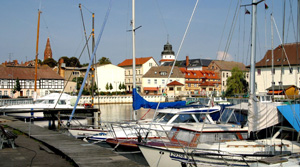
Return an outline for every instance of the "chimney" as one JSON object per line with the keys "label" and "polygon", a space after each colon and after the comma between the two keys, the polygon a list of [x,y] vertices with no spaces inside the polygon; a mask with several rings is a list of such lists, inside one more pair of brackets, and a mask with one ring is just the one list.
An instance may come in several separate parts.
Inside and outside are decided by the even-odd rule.
{"label": "chimney", "polygon": [[18,65],[18,60],[14,60],[13,59],[14,65]]}
{"label": "chimney", "polygon": [[186,70],[189,64],[189,56],[186,56]]}

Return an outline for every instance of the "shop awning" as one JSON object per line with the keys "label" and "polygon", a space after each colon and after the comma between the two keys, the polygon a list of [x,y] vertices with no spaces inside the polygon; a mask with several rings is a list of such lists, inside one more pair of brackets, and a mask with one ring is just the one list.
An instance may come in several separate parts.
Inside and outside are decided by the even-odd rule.
{"label": "shop awning", "polygon": [[[275,90],[274,89],[274,94],[280,94],[284,91],[280,90]],[[268,94],[271,95],[269,94],[273,94],[273,91],[271,90],[269,90]]]}
{"label": "shop awning", "polygon": [[158,87],[144,87],[144,91],[158,91]]}

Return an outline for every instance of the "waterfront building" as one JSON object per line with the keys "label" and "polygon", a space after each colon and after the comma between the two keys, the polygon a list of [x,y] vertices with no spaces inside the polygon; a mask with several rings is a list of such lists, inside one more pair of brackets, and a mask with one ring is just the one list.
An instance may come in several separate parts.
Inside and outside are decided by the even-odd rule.
{"label": "waterfront building", "polygon": [[[158,66],[158,65],[154,59],[153,57],[143,57],[141,58],[136,58],[136,87],[138,92],[141,92],[142,82],[142,76],[147,73],[150,68]],[[132,63],[132,59],[127,59],[125,60],[119,64],[117,65],[122,68],[125,69],[125,81],[126,91],[131,92],[133,87],[133,80]]]}
{"label": "waterfront building", "polygon": [[231,75],[232,77],[231,71],[234,67],[238,67],[240,70],[244,72],[246,81],[249,82],[249,71],[243,63],[239,62],[229,61],[217,60],[213,60],[209,65],[207,69],[211,71],[214,71],[219,77],[220,75],[221,81],[221,91],[224,92],[226,91],[227,87],[227,80]]}
{"label": "waterfront building", "polygon": [[168,42],[164,45],[164,49],[161,53],[161,57],[160,64],[161,66],[165,64],[165,63],[170,64],[172,64],[175,60],[175,54],[173,50],[172,49],[172,45]]}
{"label": "waterfront building", "polygon": [[[299,88],[300,84],[300,62],[299,58],[300,48],[296,43],[290,43],[288,44],[280,45],[274,49],[273,54],[273,62],[272,59],[272,50],[268,50],[265,55],[261,60],[256,63],[256,70],[255,72],[257,91],[256,93],[265,93],[272,94],[272,89],[267,89],[273,87],[281,87],[281,91],[287,86],[293,85]],[[272,71],[272,61],[274,67]]]}
{"label": "waterfront building", "polygon": [[[114,92],[119,91],[121,91],[119,88],[119,85],[125,84],[125,77],[124,72],[125,74],[125,69],[115,65],[111,64],[107,64],[99,65],[99,64],[95,66],[95,81],[99,92],[110,91]],[[106,90],[106,86],[107,84],[109,85],[111,84],[113,88],[112,90]],[[121,90],[123,91],[125,90]]]}
{"label": "waterfront building", "polygon": [[[188,57],[187,55],[185,60],[182,60],[176,61],[175,66],[177,66],[181,68],[186,68],[188,70],[207,70],[208,65],[213,61],[210,59],[189,59],[189,55]],[[173,62],[165,62],[165,63],[161,65],[164,66],[172,66],[173,64]]]}
{"label": "waterfront building", "polygon": [[[26,66],[9,66],[1,65],[0,68],[1,73],[0,74],[0,95],[8,95],[12,97],[25,96],[32,97],[34,92],[35,72],[35,68]],[[62,91],[64,87],[64,79],[60,76],[48,66],[44,65],[45,66],[39,66],[37,70],[37,94],[41,97],[46,95],[53,91]],[[20,83],[21,91],[14,94],[13,91],[16,85],[17,78]]]}
{"label": "waterfront building", "polygon": [[[155,66],[157,67],[152,67],[144,76],[143,74],[142,83],[143,83],[142,90],[141,92],[147,94],[162,94],[165,87],[167,88],[166,94],[167,92],[168,96],[172,95],[177,92],[178,96],[180,91],[181,92],[185,91],[184,87],[185,81],[185,77],[178,67],[175,66],[171,75],[168,82],[168,77],[170,73],[172,67],[168,66]],[[183,85],[176,89],[176,92],[174,90],[170,90],[173,88],[166,87],[166,85],[173,82],[174,81],[178,81],[175,83],[181,83],[178,85]],[[175,85],[168,85],[172,87]]]}
{"label": "waterfront building", "polygon": [[187,91],[192,95],[197,95],[206,96],[211,94],[215,91],[218,92],[217,94],[221,93],[221,85],[220,78],[214,71],[200,70],[188,70],[185,68],[180,68],[181,72],[185,75],[185,90]]}

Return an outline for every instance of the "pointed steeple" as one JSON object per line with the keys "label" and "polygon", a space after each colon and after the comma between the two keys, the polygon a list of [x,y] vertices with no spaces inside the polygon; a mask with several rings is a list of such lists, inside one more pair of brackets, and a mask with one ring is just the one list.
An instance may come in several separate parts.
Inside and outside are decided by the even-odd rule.
{"label": "pointed steeple", "polygon": [[47,58],[52,58],[52,52],[50,44],[50,40],[48,36],[46,47],[44,53],[44,60],[49,59]]}

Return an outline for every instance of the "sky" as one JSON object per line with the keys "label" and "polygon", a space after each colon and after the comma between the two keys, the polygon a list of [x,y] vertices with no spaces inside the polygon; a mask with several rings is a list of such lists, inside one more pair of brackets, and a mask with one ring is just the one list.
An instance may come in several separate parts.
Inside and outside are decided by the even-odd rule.
{"label": "sky", "polygon": [[[169,41],[175,54],[179,53],[177,60],[184,60],[188,55],[190,59],[222,59],[225,54],[227,60],[238,61],[248,65],[250,60],[250,45],[251,15],[245,15],[245,10],[252,12],[252,6],[240,7],[240,5],[250,4],[253,0],[200,0],[196,9],[180,51],[179,50],[184,34],[195,5],[196,0],[136,0],[136,27],[143,26],[136,31],[136,57],[153,57],[158,64],[165,44]],[[26,61],[35,59],[37,35],[38,9],[42,10],[40,22],[39,45],[39,59],[43,60],[47,37],[49,37],[53,55],[56,61],[63,56],[80,58],[80,63],[89,63],[88,51],[84,50],[81,56],[85,41],[83,21],[88,35],[92,32],[92,13],[95,13],[95,41],[98,39],[105,16],[109,6],[109,0],[2,0],[0,8],[0,20],[1,24],[0,39],[0,63],[11,60]],[[132,58],[132,33],[126,30],[131,30],[130,22],[132,15],[132,0],[112,0],[112,5],[96,54],[96,60],[105,57],[109,58],[114,65],[120,64],[123,60]],[[260,60],[271,46],[271,29],[270,16],[272,12],[280,35],[274,26],[274,47],[278,46],[283,33],[283,0],[265,0],[269,7],[266,11],[264,2],[258,5],[257,22],[257,52],[256,61]],[[286,0],[284,43],[291,43],[296,41],[296,23],[297,0]],[[83,22],[81,16],[78,5],[82,3]],[[230,27],[234,27],[232,32]],[[89,47],[91,51],[91,41]]]}

